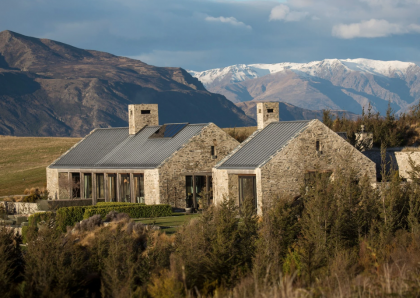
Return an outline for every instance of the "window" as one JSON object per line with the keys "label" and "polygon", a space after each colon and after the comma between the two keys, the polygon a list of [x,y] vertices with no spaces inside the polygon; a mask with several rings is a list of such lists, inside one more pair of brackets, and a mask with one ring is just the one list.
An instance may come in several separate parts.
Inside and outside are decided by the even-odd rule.
{"label": "window", "polygon": [[107,194],[108,198],[107,199],[108,202],[116,202],[116,174],[108,174]]}
{"label": "window", "polygon": [[211,146],[211,156],[214,156],[215,154],[215,146]]}
{"label": "window", "polygon": [[72,185],[72,198],[80,198],[80,173],[71,173]]}
{"label": "window", "polygon": [[186,208],[192,208],[203,209],[207,203],[207,205],[212,203],[212,176],[198,176],[186,176],[186,191],[187,195],[186,200]]}
{"label": "window", "polygon": [[267,113],[273,113],[275,111],[272,109],[267,109]]}
{"label": "window", "polygon": [[84,174],[84,198],[89,199],[87,198],[92,198],[92,174]]}
{"label": "window", "polygon": [[145,203],[144,194],[144,176],[141,174],[135,174],[134,176],[134,180],[135,198],[135,202],[138,203]]}
{"label": "window", "polygon": [[133,112],[134,111],[130,110],[130,116],[133,116]]}
{"label": "window", "polygon": [[124,202],[131,202],[130,182],[130,175],[128,174],[121,174],[121,187],[120,185],[121,201]]}
{"label": "window", "polygon": [[261,109],[260,108],[258,113],[261,113]]}
{"label": "window", "polygon": [[141,110],[141,114],[150,114],[150,110]]}
{"label": "window", "polygon": [[244,206],[245,202],[250,202],[254,207],[256,211],[257,209],[256,186],[256,177],[254,176],[239,176],[239,207],[240,207]]}
{"label": "window", "polygon": [[99,198],[105,198],[105,197],[104,174],[96,174],[96,197]]}
{"label": "window", "polygon": [[320,142],[318,139],[316,142],[316,151],[319,152],[320,150]]}

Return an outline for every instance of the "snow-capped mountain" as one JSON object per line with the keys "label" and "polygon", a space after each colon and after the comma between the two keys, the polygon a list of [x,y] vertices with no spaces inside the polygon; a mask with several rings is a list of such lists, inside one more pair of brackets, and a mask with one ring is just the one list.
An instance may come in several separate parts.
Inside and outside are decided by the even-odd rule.
{"label": "snow-capped mountain", "polygon": [[326,59],[326,60],[303,63],[252,64],[248,65],[241,64],[199,72],[189,71],[191,75],[200,80],[209,91],[222,94],[234,102],[271,100],[272,101],[284,101],[303,108],[312,109],[343,109],[360,114],[362,110],[370,102],[374,109],[384,113],[390,100],[394,111],[401,112],[406,111],[420,99],[420,67],[414,63],[397,61],[383,61],[364,59]]}

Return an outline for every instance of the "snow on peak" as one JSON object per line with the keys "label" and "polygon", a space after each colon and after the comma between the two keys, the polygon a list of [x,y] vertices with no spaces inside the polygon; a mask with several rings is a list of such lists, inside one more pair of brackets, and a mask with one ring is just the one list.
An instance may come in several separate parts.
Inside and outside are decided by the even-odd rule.
{"label": "snow on peak", "polygon": [[327,59],[320,61],[315,61],[307,63],[291,63],[287,62],[272,64],[253,64],[247,65],[243,64],[239,64],[217,69],[213,69],[200,72],[192,71],[188,71],[191,75],[199,79],[204,85],[208,85],[214,82],[219,82],[225,79],[232,83],[244,81],[283,71],[289,70],[302,75],[317,76],[323,76],[336,70],[349,71],[354,71],[389,77],[398,76],[402,78],[406,76],[408,68],[417,65],[411,62],[391,61],[384,61],[365,59],[360,58],[358,59]]}

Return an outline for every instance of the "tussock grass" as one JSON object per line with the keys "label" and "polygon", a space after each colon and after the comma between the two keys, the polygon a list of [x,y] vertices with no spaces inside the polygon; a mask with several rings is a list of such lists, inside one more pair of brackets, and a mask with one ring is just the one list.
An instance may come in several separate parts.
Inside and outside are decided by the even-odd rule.
{"label": "tussock grass", "polygon": [[26,189],[46,186],[46,167],[80,140],[79,138],[65,138],[43,137],[22,137],[0,136],[0,196],[23,194]]}

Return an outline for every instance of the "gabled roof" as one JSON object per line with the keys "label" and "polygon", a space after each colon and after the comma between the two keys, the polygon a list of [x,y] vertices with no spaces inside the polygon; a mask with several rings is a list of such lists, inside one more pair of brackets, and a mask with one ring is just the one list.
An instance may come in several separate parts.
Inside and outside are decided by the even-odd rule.
{"label": "gabled roof", "polygon": [[62,168],[69,169],[73,168],[88,169],[145,169],[156,168],[202,130],[208,123],[206,124],[187,124],[176,134],[172,137],[150,138],[161,126],[147,126],[135,135],[129,135],[129,128],[116,128],[96,129],[70,150],[48,167],[53,168]]}
{"label": "gabled roof", "polygon": [[254,169],[260,166],[271,157],[283,148],[288,142],[299,134],[308,127],[309,123],[314,120],[308,120],[306,121],[287,121],[273,122],[269,124],[263,129],[256,132],[252,135],[240,145],[228,156],[218,164],[215,167],[219,169]]}

